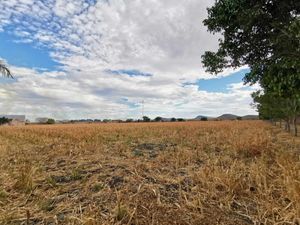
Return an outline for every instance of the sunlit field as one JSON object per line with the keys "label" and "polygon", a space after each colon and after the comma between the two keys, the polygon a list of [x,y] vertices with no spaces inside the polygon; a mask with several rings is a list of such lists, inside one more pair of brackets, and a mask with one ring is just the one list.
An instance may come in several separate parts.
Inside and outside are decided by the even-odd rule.
{"label": "sunlit field", "polygon": [[299,140],[264,121],[217,121],[211,122],[97,124],[4,127],[0,127],[0,224],[146,224],[208,224],[300,224],[300,177]]}

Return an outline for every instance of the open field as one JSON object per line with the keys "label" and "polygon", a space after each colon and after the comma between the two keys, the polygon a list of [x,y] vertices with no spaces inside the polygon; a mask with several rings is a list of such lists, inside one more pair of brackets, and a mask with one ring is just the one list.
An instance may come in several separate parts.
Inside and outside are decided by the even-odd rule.
{"label": "open field", "polygon": [[150,123],[128,124],[97,124],[9,127],[0,127],[0,224],[146,224],[208,224],[300,224],[300,141],[263,121],[223,121],[218,122]]}

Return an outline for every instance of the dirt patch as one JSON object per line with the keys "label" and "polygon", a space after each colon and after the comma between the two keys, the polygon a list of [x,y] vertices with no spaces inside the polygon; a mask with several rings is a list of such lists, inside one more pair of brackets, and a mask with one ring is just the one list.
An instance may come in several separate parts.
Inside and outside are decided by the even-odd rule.
{"label": "dirt patch", "polygon": [[124,182],[124,178],[119,176],[113,176],[113,178],[112,176],[108,182],[108,186],[111,188],[118,188],[122,186]]}
{"label": "dirt patch", "polygon": [[150,158],[156,158],[159,154],[160,152],[168,150],[175,150],[176,145],[171,143],[144,143],[137,145],[132,151],[134,156],[147,156]]}

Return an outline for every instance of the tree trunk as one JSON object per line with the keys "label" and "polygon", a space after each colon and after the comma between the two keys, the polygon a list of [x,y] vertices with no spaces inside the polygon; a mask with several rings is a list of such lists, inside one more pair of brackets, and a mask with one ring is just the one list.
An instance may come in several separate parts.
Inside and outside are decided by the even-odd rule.
{"label": "tree trunk", "polygon": [[282,120],[280,118],[280,128],[282,128]]}
{"label": "tree trunk", "polygon": [[286,121],[285,128],[286,131],[289,132],[290,132],[290,119],[288,118],[284,121]]}
{"label": "tree trunk", "polygon": [[298,135],[297,122],[297,117],[296,115],[293,119],[294,131],[294,135],[297,136]]}
{"label": "tree trunk", "polygon": [[290,120],[288,120],[287,123],[287,131],[290,132]]}

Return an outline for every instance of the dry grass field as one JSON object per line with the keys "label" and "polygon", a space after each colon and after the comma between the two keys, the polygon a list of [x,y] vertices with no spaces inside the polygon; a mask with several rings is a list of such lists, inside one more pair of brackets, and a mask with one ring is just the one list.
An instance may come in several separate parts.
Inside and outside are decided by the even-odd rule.
{"label": "dry grass field", "polygon": [[221,122],[146,123],[133,124],[96,124],[8,127],[0,127],[0,224],[135,224],[156,225],[171,224],[201,224],[205,225],[222,224],[300,224],[300,141],[263,121],[225,121]]}

